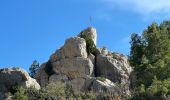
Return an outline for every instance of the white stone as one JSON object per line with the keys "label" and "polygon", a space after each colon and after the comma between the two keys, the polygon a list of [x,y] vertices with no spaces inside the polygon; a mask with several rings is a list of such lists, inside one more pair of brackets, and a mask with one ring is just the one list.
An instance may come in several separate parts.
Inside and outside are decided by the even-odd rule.
{"label": "white stone", "polygon": [[6,91],[7,90],[12,86],[16,85],[16,84],[22,87],[29,88],[29,87],[33,87],[38,90],[40,89],[40,85],[38,84],[36,80],[30,77],[27,72],[20,68],[3,68],[5,69],[1,69],[0,72],[0,81],[1,79],[0,84],[0,89],[1,87],[2,91]]}
{"label": "white stone", "polygon": [[65,42],[64,46],[59,49],[53,54],[51,55],[50,59],[53,63],[54,62],[61,59],[65,59],[79,57],[87,58],[86,43],[84,39],[79,37],[72,37],[68,39],[65,41]]}
{"label": "white stone", "polygon": [[97,80],[98,79],[94,80],[92,85],[92,89],[97,92],[111,92],[116,94],[120,94],[120,90],[121,91],[119,87],[114,83],[108,79],[105,79],[105,81]]}
{"label": "white stone", "polygon": [[64,74],[71,78],[72,79],[79,77],[83,77],[87,75],[89,75],[89,76],[93,74],[93,70],[94,66],[91,61],[92,60],[87,59],[89,58],[76,57],[78,58],[66,59],[62,59],[59,61],[53,63],[54,70],[56,73],[57,74]]}
{"label": "white stone", "polygon": [[119,83],[121,85],[125,87],[121,87],[122,93],[124,90],[125,94],[131,94],[129,93],[130,79],[130,75],[132,71],[132,67],[129,65],[128,58],[121,54],[116,53],[112,53],[112,55],[109,55],[97,54],[96,63],[97,66],[96,67],[97,74],[98,76],[102,76],[109,79],[110,80],[115,83]]}

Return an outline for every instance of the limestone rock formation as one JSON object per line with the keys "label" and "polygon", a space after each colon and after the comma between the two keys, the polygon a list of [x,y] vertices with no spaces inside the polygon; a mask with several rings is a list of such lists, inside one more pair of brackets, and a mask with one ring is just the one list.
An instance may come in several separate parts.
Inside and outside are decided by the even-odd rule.
{"label": "limestone rock formation", "polygon": [[108,79],[106,79],[103,81],[95,79],[92,84],[91,88],[95,91],[100,92],[105,92],[106,91],[110,93],[114,93],[118,95],[118,93],[119,95],[121,91],[119,87],[114,83]]}
{"label": "limestone rock formation", "polygon": [[40,89],[40,86],[35,79],[31,78],[25,71],[20,68],[3,68],[5,69],[1,69],[0,72],[0,92],[7,92],[12,86],[16,85],[21,86],[26,88],[33,87],[37,89]]}
{"label": "limestone rock formation", "polygon": [[63,59],[59,61],[53,63],[54,70],[56,73],[57,74],[64,74],[68,76],[69,76],[69,78],[73,79],[77,77],[84,77],[86,75],[92,75],[93,73],[93,65],[91,61],[92,60],[90,60],[86,58],[83,58],[79,57],[81,58],[76,57],[78,58],[67,59]]}
{"label": "limestone rock formation", "polygon": [[62,81],[67,82],[69,80],[67,76],[66,75],[58,74],[60,75],[54,74],[50,76],[49,80],[50,84],[51,82]]}
{"label": "limestone rock formation", "polygon": [[72,37],[68,39],[65,41],[65,43],[63,47],[62,47],[53,54],[51,55],[50,60],[53,62],[63,59],[73,58],[80,57],[87,58],[86,45],[86,43],[84,39],[79,37]]}
{"label": "limestone rock formation", "polygon": [[[132,70],[132,69],[129,64],[128,61],[127,57],[121,54],[110,52],[105,48],[97,49],[95,55],[91,54],[87,54],[86,46],[87,47],[85,39],[81,38],[81,34],[88,36],[96,45],[97,37],[96,29],[92,27],[89,27],[81,32],[78,36],[74,37],[72,37],[66,40],[64,46],[54,52],[50,57],[49,61],[51,65],[54,72],[54,74],[50,75],[49,75],[44,71],[47,66],[48,69],[48,67],[45,62],[41,67],[36,76],[37,81],[39,82],[41,86],[44,86],[50,82],[59,81],[63,81],[71,85],[75,94],[82,92],[80,91],[92,90],[90,89],[97,91],[97,92],[104,91],[112,92],[118,94],[123,94],[130,95],[129,88],[130,84],[130,80],[129,77]],[[107,79],[106,80],[102,82],[102,81],[96,79],[96,77],[100,77],[101,76]]]}
{"label": "limestone rock formation", "polygon": [[132,72],[132,68],[129,64],[128,59],[127,57],[121,54],[116,53],[112,53],[106,50],[106,48],[102,48],[104,49],[99,49],[96,57],[96,71],[98,72],[96,72],[98,76],[102,76],[106,78],[107,78],[113,82],[121,84],[121,85],[125,87],[122,88],[126,88],[125,92],[128,93],[129,93],[130,77],[130,73]]}

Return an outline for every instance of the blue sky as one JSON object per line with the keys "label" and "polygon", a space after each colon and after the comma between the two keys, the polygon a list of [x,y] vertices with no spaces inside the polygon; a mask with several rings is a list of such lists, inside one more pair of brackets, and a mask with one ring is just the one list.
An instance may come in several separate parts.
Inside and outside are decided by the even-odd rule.
{"label": "blue sky", "polygon": [[[97,47],[106,46],[109,50],[122,53],[128,55],[130,50],[130,46],[129,44],[130,38],[130,34],[134,32],[141,34],[144,29],[150,24],[154,22],[160,23],[161,21],[166,20],[170,18],[170,0],[0,0],[0,64],[0,68],[4,67],[15,66],[23,67],[27,71],[33,60],[37,60],[41,63],[47,61],[49,57],[53,52],[64,44],[65,39],[66,39],[77,34],[82,30],[86,28],[90,25],[94,26],[97,30],[98,34],[98,38]],[[93,21],[88,20],[91,16]]]}

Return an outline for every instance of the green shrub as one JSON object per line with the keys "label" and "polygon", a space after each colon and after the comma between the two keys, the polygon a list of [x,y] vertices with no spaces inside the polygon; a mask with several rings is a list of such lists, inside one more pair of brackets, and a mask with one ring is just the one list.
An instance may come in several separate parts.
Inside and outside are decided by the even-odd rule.
{"label": "green shrub", "polygon": [[66,84],[62,82],[55,82],[48,84],[45,88],[46,93],[51,95],[49,96],[55,99],[58,99],[65,98],[65,94]]}
{"label": "green shrub", "polygon": [[95,55],[96,47],[96,46],[93,41],[93,40],[88,37],[88,36],[83,34],[83,32],[81,32],[80,35],[80,37],[85,39],[86,43],[86,49],[88,54],[92,53],[93,54]]}
{"label": "green shrub", "polygon": [[29,69],[29,75],[33,78],[35,78],[35,76],[40,67],[39,64],[40,63],[36,60],[34,60]]}
{"label": "green shrub", "polygon": [[97,98],[96,97],[96,93],[95,93],[92,91],[88,92],[81,92],[80,94],[80,98],[83,100],[96,100]]}
{"label": "green shrub", "polygon": [[62,82],[52,82],[54,83],[50,83],[45,87],[43,87],[39,90],[34,89],[36,88],[29,88],[28,87],[27,92],[29,96],[29,99],[32,100],[65,100],[66,98],[66,92],[67,90],[67,95],[69,99],[70,100],[71,96],[71,93],[68,91],[69,87],[66,91],[66,84]]}
{"label": "green shrub", "polygon": [[107,79],[103,77],[97,77],[96,79],[103,82]]}
{"label": "green shrub", "polygon": [[50,76],[53,74],[54,74],[53,67],[50,61],[49,60],[46,64],[45,68],[44,69],[46,73]]}
{"label": "green shrub", "polygon": [[147,88],[147,93],[153,95],[159,96],[166,95],[167,94],[169,90],[168,91],[169,85],[169,81],[167,80],[162,81],[158,80],[156,79],[158,78],[155,78],[152,83],[151,86],[149,86],[148,90]]}
{"label": "green shrub", "polygon": [[9,90],[10,93],[14,95],[19,89],[19,86],[16,84],[12,86]]}
{"label": "green shrub", "polygon": [[138,88],[139,93],[145,93],[145,85],[143,84],[141,84]]}
{"label": "green shrub", "polygon": [[14,98],[12,99],[17,100],[28,100],[28,97],[24,88],[20,87],[18,87],[17,91],[14,95]]}

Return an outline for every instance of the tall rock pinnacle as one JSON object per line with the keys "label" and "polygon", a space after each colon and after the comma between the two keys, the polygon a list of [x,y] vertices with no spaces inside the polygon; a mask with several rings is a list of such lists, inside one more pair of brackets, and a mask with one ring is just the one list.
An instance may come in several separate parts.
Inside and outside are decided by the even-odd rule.
{"label": "tall rock pinnacle", "polygon": [[82,35],[80,34],[88,36],[91,40],[92,39],[95,45],[97,44],[97,33],[95,28],[91,26],[81,32],[78,36]]}

